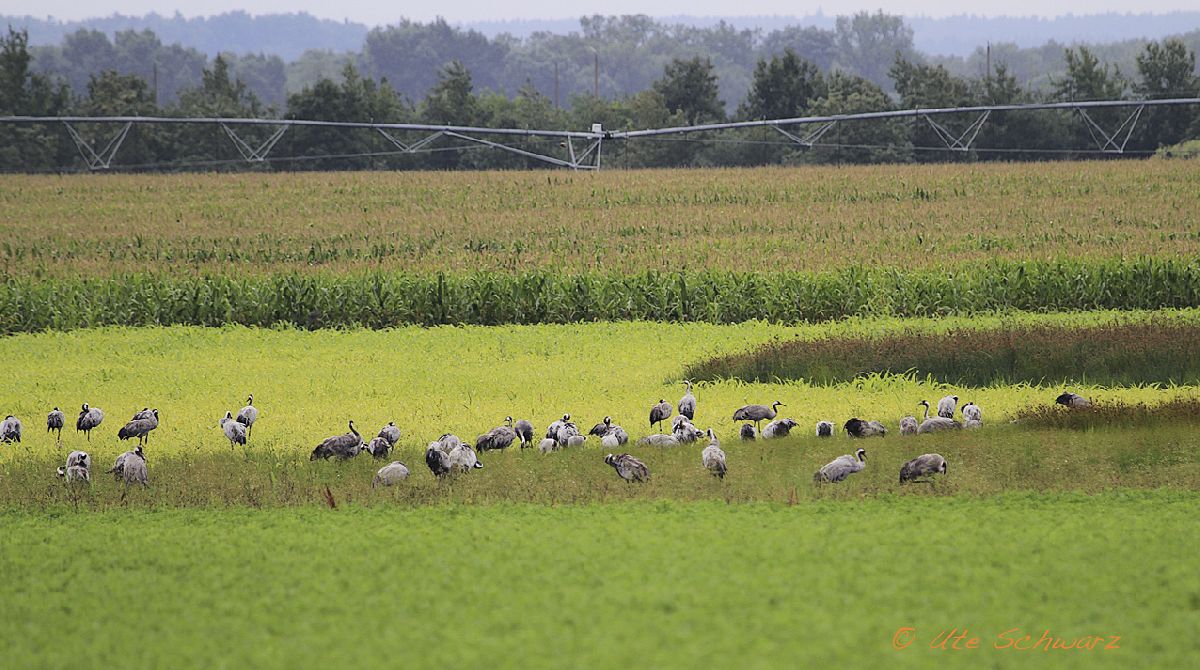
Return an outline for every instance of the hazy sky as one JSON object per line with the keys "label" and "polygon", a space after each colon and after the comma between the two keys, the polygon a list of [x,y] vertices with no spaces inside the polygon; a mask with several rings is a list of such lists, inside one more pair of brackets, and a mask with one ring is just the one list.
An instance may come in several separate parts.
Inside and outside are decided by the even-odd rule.
{"label": "hazy sky", "polygon": [[627,14],[717,16],[781,15],[804,16],[821,10],[830,15],[880,9],[896,14],[938,16],[959,14],[1056,16],[1066,14],[1092,14],[1112,11],[1140,13],[1198,9],[1198,0],[1009,0],[984,5],[956,0],[828,0],[819,3],[806,0],[633,0],[517,0],[503,3],[492,0],[442,0],[435,2],[382,2],[378,0],[145,0],[0,0],[0,14],[76,19],[120,14],[139,15],[151,12],[168,15],[178,11],[186,16],[210,15],[240,9],[253,14],[304,12],[323,18],[347,19],[372,25],[390,23],[402,17],[425,21],[440,15],[452,22],[520,18],[570,18],[593,14]]}

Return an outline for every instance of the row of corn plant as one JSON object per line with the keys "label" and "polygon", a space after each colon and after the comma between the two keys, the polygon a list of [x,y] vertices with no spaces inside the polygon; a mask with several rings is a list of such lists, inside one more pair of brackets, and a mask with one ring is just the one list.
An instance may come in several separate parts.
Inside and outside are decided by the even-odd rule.
{"label": "row of corn plant", "polygon": [[536,272],[517,274],[482,272],[423,274],[383,271],[336,274],[283,273],[245,276],[225,274],[199,275],[131,274],[97,278],[37,279],[9,274],[0,284],[0,332],[8,333],[114,325],[271,325],[287,323],[306,328],[457,324],[491,325],[636,320],[725,323],[761,320],[779,323],[817,322],[856,316],[920,317],[975,314],[1014,310],[1040,312],[1080,310],[1181,308],[1200,305],[1200,259],[1182,260],[1138,258],[1106,261],[995,261],[952,272],[856,266],[826,273],[699,271],[628,274]]}

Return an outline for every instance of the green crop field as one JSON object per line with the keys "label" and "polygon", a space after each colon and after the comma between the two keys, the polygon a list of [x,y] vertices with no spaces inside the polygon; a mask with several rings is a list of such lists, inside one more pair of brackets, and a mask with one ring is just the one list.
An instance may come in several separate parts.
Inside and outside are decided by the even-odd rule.
{"label": "green crop field", "polygon": [[[1200,564],[1194,556],[1200,507],[1200,173],[1183,162],[1084,163],[570,173],[0,176],[0,410],[25,422],[21,443],[0,443],[0,667],[826,667],[1190,667],[1200,660]],[[469,441],[511,416],[532,420],[536,437],[568,411],[584,431],[610,414],[652,473],[642,485],[619,480],[597,442],[545,455],[534,449],[482,453],[483,468],[439,481],[423,463],[426,443],[449,431]],[[728,457],[728,477],[716,480],[699,463],[705,441],[667,449],[638,445],[656,400],[679,401],[686,377],[696,380],[696,426],[715,430]],[[350,419],[368,439],[390,420],[403,431],[393,456],[412,470],[397,487],[371,488],[379,463],[364,455],[344,462],[308,460],[319,440],[345,432]],[[117,440],[118,428],[143,406],[159,409],[161,422],[146,444],[149,487],[127,488],[103,472],[133,443]],[[898,420],[951,393],[983,408],[982,429],[901,437]],[[731,414],[743,404],[774,402],[799,425],[786,440],[741,442]],[[261,415],[247,446],[231,447],[217,422],[253,394]],[[900,464],[929,451],[945,456],[948,472],[929,483],[899,484]],[[817,468],[860,447],[867,449],[866,469],[837,484],[814,483]],[[54,474],[73,448],[93,455],[91,485],[67,485]],[[890,435],[854,441],[840,427],[851,416],[885,422]],[[72,424],[85,401],[107,414],[89,442]],[[936,649],[939,632],[967,628],[979,649]],[[1071,411],[1052,402],[1065,389],[1090,397],[1092,408]],[[43,428],[53,406],[67,413],[61,444]],[[840,428],[829,440],[814,436],[813,423],[828,418]],[[1042,634],[1092,650],[1041,649]]]}
{"label": "green crop field", "polygon": [[[37,516],[0,513],[0,600],[6,617],[0,635],[8,667],[545,667],[985,667],[1189,667],[1200,649],[1193,633],[1200,622],[1200,582],[1190,557],[1198,540],[1195,491],[1100,495],[1014,495],[940,500],[890,499],[785,505],[668,502],[596,505],[507,505],[321,510],[155,510]],[[981,639],[975,650],[930,649],[938,633],[958,627]],[[1094,646],[1091,650],[1044,649],[1044,635]],[[911,647],[895,649],[892,641],[905,626],[917,629]]]}

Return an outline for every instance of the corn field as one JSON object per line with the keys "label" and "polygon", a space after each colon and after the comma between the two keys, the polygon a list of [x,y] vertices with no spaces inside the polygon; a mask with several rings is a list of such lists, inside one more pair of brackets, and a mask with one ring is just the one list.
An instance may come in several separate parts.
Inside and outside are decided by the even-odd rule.
{"label": "corn field", "polygon": [[424,274],[378,271],[334,275],[294,273],[243,276],[219,275],[185,276],[134,274],[103,278],[43,279],[9,276],[0,287],[0,332],[9,333],[107,326],[182,325],[219,326],[229,324],[323,328],[456,324],[491,325],[640,320],[684,322],[735,323],[756,320],[787,324],[819,322],[857,316],[921,317],[976,314],[1015,310],[1037,312],[1179,308],[1200,306],[1200,261],[1140,259],[1110,261],[988,262],[955,272],[856,267],[827,273],[743,273],[727,271],[562,274],[550,271],[513,275],[489,272]]}

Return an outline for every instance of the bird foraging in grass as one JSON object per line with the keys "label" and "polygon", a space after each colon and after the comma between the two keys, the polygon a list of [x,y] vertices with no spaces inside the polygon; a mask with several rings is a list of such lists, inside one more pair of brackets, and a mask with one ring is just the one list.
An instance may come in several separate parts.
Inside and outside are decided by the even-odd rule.
{"label": "bird foraging in grass", "polygon": [[604,462],[612,467],[622,479],[628,482],[643,482],[647,480],[650,474],[648,469],[645,464],[628,453],[618,455],[610,454],[606,455]]}
{"label": "bird foraging in grass", "polygon": [[866,468],[866,449],[859,448],[853,456],[848,454],[839,457],[822,467],[814,476],[814,482],[823,482],[834,483],[843,481],[851,474],[859,472]]}
{"label": "bird foraging in grass", "polygon": [[940,455],[935,453],[921,455],[903,464],[900,470],[899,483],[915,482],[928,483],[932,480],[920,480],[919,477],[928,477],[939,473],[945,475],[947,471],[947,465],[945,459]]}
{"label": "bird foraging in grass", "polygon": [[709,443],[702,452],[702,465],[713,475],[723,480],[727,472],[726,454],[720,447],[719,441],[713,431],[710,427],[706,432],[709,439]]}

